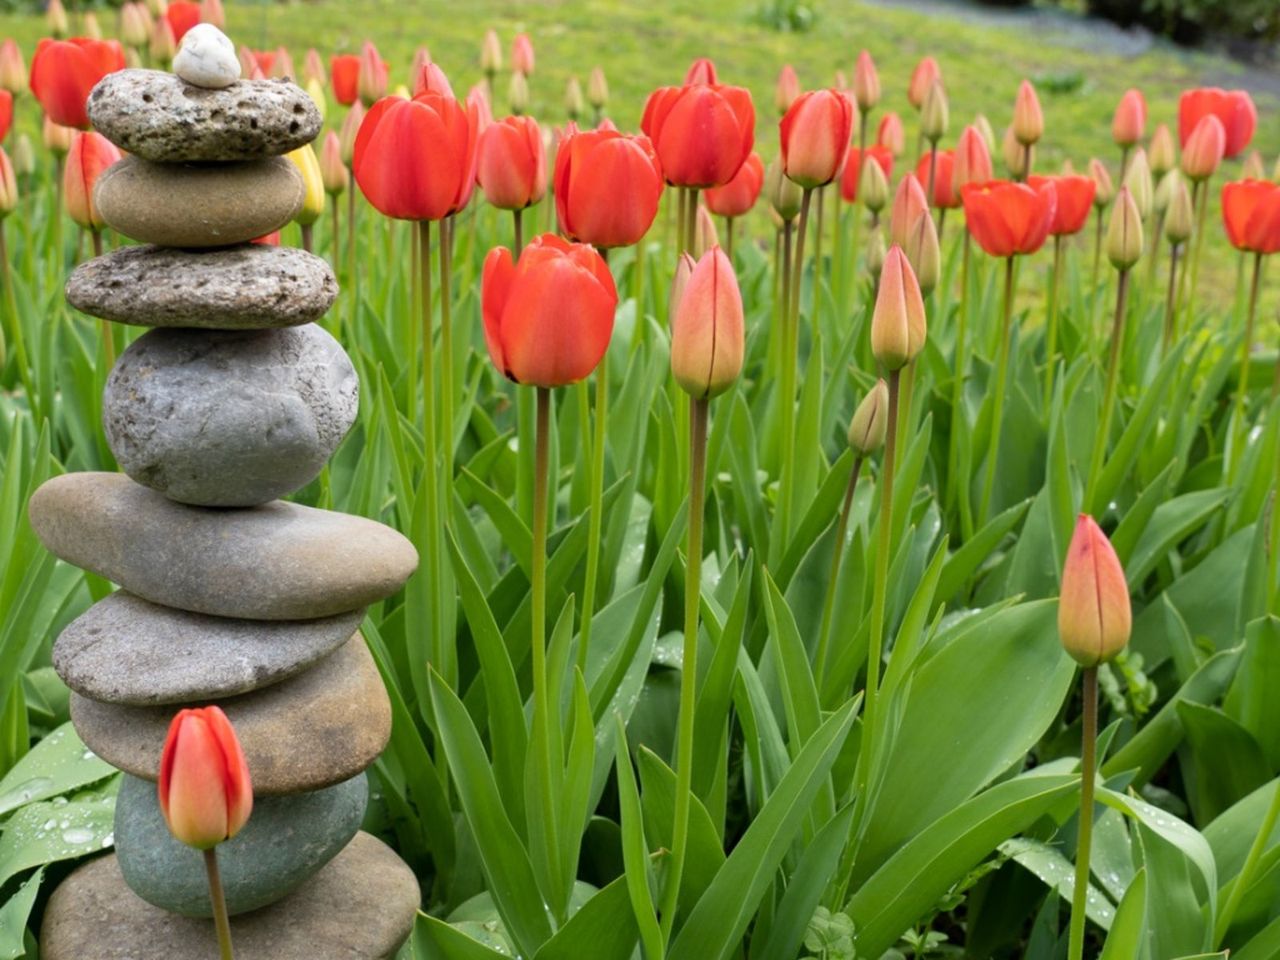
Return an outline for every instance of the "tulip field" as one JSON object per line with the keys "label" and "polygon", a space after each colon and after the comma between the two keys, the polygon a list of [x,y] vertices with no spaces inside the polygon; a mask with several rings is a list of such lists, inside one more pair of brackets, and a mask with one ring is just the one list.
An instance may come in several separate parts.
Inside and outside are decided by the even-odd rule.
{"label": "tulip field", "polygon": [[[809,30],[777,3],[394,4],[147,1],[66,9],[56,1],[0,21],[0,959],[62,956],[56,888],[117,848],[117,804],[140,785],[177,841],[205,851],[211,906],[190,929],[242,960],[295,956],[254,940],[254,914],[296,901],[221,907],[216,851],[303,787],[279,787],[223,698],[154,700],[177,717],[149,778],[91,745],[84,697],[53,648],[62,632],[119,589],[162,602],[49,537],[32,494],[62,474],[107,477],[210,524],[276,509],[273,498],[379,522],[395,540],[346,542],[314,559],[339,580],[372,580],[400,542],[417,557],[380,595],[322,610],[269,589],[269,572],[207,560],[209,605],[170,605],[239,624],[352,615],[341,636],[372,658],[390,733],[339,778],[368,799],[359,828],[391,849],[416,879],[421,908],[386,952],[351,946],[339,904],[306,941],[316,960],[919,960],[1280,959],[1280,88],[1220,56],[1157,45],[1133,57],[1015,26],[983,26],[889,4],[820,2]],[[114,315],[107,299],[162,300],[104,273],[136,239],[181,265],[219,215],[255,244],[306,249],[301,278],[270,309],[289,318],[254,324],[241,313],[168,327],[321,329],[354,370],[359,405],[311,466],[256,497],[259,470],[228,458],[219,483],[147,464],[119,438],[145,434],[117,405],[147,393],[151,366],[124,380],[149,320]],[[228,154],[197,129],[174,138],[158,211],[135,209],[124,178],[163,166],[127,134],[151,93],[108,116],[111,77],[147,82],[141,68],[173,71],[187,98],[227,89],[301,98],[279,127],[282,145],[316,109],[324,121],[313,143],[262,151],[280,183],[302,187],[283,217],[234,186],[198,210]],[[198,550],[116,513],[121,563],[159,574]],[[363,744],[362,706],[350,698],[333,716],[297,713],[326,757]],[[186,958],[160,934],[138,949],[103,919],[101,958]],[[122,897],[153,901],[127,869]],[[245,402],[229,387],[204,416]],[[266,614],[230,610],[270,593]],[[179,267],[164,283],[196,289]]]}

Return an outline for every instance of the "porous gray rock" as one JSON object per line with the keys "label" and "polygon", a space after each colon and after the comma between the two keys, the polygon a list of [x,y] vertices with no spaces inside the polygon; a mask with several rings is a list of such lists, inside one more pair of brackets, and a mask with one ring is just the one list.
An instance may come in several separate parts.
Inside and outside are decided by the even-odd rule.
{"label": "porous gray rock", "polygon": [[120,233],[137,241],[170,247],[189,248],[223,247],[262,238],[290,222],[301,209],[306,195],[302,176],[291,161],[282,157],[225,164],[157,163],[128,155],[102,173],[94,189],[94,202],[104,222]]}
{"label": "porous gray rock", "polygon": [[238,80],[220,89],[206,89],[189,84],[173,74],[157,70],[128,69],[107,74],[94,88],[88,99],[89,117],[94,128],[126,152],[146,160],[163,163],[257,160],[284,154],[316,139],[323,121],[316,106],[304,90],[288,79]]}
{"label": "porous gray rock", "polygon": [[156,329],[144,334],[125,350],[109,375],[103,397],[102,417],[108,443],[121,468],[133,479],[179,502],[202,506],[250,506],[265,503],[303,487],[318,474],[355,421],[358,407],[358,381],[352,362],[337,341],[321,327],[311,324],[283,329],[239,331]]}
{"label": "porous gray rock", "polygon": [[213,617],[154,604],[122,589],[96,603],[64,629],[53,646],[52,661],[59,676],[74,691],[93,700],[130,705],[159,705],[229,697],[277,683],[310,667],[352,638],[364,616],[362,609],[315,620],[266,621]]}
{"label": "porous gray rock", "polygon": [[299,248],[251,244],[198,251],[144,245],[122,247],[78,265],[64,287],[68,302],[82,312],[110,321],[141,326],[219,329],[262,329],[295,326],[320,319],[334,303],[339,289],[327,261]]}
{"label": "porous gray rock", "polygon": [[398,591],[417,566],[417,553],[407,539],[393,529],[365,518],[278,501],[252,508],[231,511],[185,506],[120,474],[79,471],[49,479],[32,496],[27,510],[34,530],[46,547],[66,562],[91,571],[152,602],[216,616],[269,620],[313,619],[365,607]]}

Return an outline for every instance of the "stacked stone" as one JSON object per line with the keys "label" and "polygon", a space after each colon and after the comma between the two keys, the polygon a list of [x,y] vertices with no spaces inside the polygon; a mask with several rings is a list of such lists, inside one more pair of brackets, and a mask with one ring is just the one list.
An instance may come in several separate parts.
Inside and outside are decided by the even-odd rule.
{"label": "stacked stone", "polygon": [[72,722],[90,750],[125,772],[117,803],[114,854],[81,866],[51,896],[40,941],[44,960],[204,960],[217,952],[202,856],[170,837],[159,808],[155,783],[169,721],[182,706],[219,704],[238,731],[254,785],[255,807],[248,825],[218,850],[238,960],[390,957],[409,935],[420,900],[415,876],[386,845],[359,830],[369,797],[365,771],[389,740],[392,711],[377,669],[358,628],[366,607],[396,592],[415,569],[418,556],[404,536],[373,521],[278,500],[314,480],[356,418],[358,377],[342,347],[316,323],[336,298],[336,281],[324,261],[300,250],[248,243],[289,223],[303,204],[304,183],[285,153],[311,141],[321,129],[320,115],[307,95],[289,80],[237,81],[221,89],[198,88],[169,73],[131,69],[107,76],[90,95],[93,126],[129,154],[101,176],[94,200],[109,226],[144,245],[117,249],[77,268],[67,283],[67,300],[91,316],[152,328],[124,351],[106,384],[102,414],[108,441],[125,474],[77,472],[52,479],[35,493],[28,508],[33,528],[51,552],[120,586],[67,627],[54,646],[54,666],[71,689]]}

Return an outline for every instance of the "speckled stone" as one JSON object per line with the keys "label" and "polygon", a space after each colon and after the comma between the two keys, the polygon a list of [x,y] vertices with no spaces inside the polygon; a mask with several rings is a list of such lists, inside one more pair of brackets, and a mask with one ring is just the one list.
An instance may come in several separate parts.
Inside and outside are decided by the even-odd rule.
{"label": "speckled stone", "polygon": [[80,264],[72,273],[64,289],[69,304],[88,314],[115,322],[142,326],[220,329],[256,329],[289,327],[317,320],[331,308],[339,289],[328,262],[299,248],[252,244],[201,251],[190,251],[146,245],[123,247]]}
{"label": "speckled stone", "polygon": [[[389,960],[411,933],[421,898],[415,875],[386,844],[361,832],[334,860],[287,898],[261,910],[241,915],[231,921],[236,960]],[[39,943],[43,960],[210,960],[219,954],[212,921],[182,917],[146,903],[126,887],[115,854],[79,866],[52,894],[44,915]]]}
{"label": "speckled stone", "polygon": [[49,550],[69,563],[91,571],[152,602],[216,616],[269,620],[313,619],[365,607],[398,591],[417,566],[417,553],[405,537],[386,526],[364,518],[277,501],[262,506],[229,511],[180,505],[118,473],[85,472],[60,475],[47,481],[32,496],[27,509],[34,531]]}
{"label": "speckled stone", "polygon": [[118,591],[98,602],[64,629],[53,646],[52,661],[59,676],[74,691],[93,700],[139,706],[168,704],[229,697],[275,684],[310,667],[352,638],[363,618],[363,609],[314,620],[266,621],[214,617],[157,605],[124,591]]}
{"label": "speckled stone", "polygon": [[155,163],[129,155],[101,173],[93,194],[99,213],[108,226],[137,241],[170,247],[191,248],[220,247],[243,243],[266,235],[289,223],[301,209],[305,198],[305,185],[294,163],[282,157],[228,164],[187,164]]}
{"label": "speckled stone", "polygon": [[102,417],[108,443],[121,468],[136,481],[183,503],[204,506],[253,506],[299,490],[317,476],[357,418],[359,380],[348,356],[332,335],[316,324],[277,330],[228,331],[179,329],[153,329],[127,347],[110,373],[103,396]]}
{"label": "speckled stone", "polygon": [[[362,637],[358,634],[334,653],[306,671],[273,686],[217,702],[237,730],[257,796],[281,795],[323,788],[348,779],[367,768],[384,748],[390,735],[391,708],[381,677]],[[71,715],[76,731],[88,748],[112,765],[142,779],[156,782],[162,749],[171,719],[182,705],[140,707],[101,703],[71,694]]]}
{"label": "speckled stone", "polygon": [[286,79],[239,80],[221,89],[205,89],[185,82],[173,74],[157,70],[129,69],[109,74],[95,86],[88,100],[88,112],[93,127],[123,150],[147,160],[161,163],[251,160],[279,156],[314,140],[321,130],[322,119],[315,104],[301,87]]}
{"label": "speckled stone", "polygon": [[[218,860],[228,910],[232,915],[258,909],[287,896],[336,856],[357,833],[367,807],[368,785],[364,773],[326,789],[283,797],[257,798],[250,818],[238,835],[218,846]],[[203,854],[173,837],[161,812],[155,784],[125,774],[117,797],[113,836],[121,874],[134,893],[154,905],[189,917],[212,916]]]}

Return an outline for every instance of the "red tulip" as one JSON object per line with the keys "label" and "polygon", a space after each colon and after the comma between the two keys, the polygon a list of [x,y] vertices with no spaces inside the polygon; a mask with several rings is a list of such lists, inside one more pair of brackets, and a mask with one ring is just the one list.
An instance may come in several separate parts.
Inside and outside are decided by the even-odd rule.
{"label": "red tulip", "polygon": [[1123,568],[1109,540],[1090,516],[1080,514],[1063,567],[1058,616],[1060,640],[1070,656],[1083,666],[1091,667],[1115,658],[1128,643],[1132,624],[1130,597]]}
{"label": "red tulip", "polygon": [[908,88],[908,100],[915,109],[919,110],[922,106],[929,89],[935,81],[941,78],[940,68],[936,60],[929,55],[921,59],[913,71]]}
{"label": "red tulip", "polygon": [[172,30],[175,40],[180,42],[187,31],[201,22],[201,13],[200,4],[191,0],[170,0],[164,14]]}
{"label": "red tulip", "polygon": [[1097,185],[1091,177],[1082,175],[1061,175],[1048,177],[1030,176],[1027,182],[1030,187],[1038,189],[1047,182],[1053,187],[1056,201],[1054,217],[1048,233],[1053,236],[1074,235],[1084,228],[1093,206]]}
{"label": "red tulip", "polygon": [[94,188],[101,173],[122,158],[121,151],[103,136],[94,131],[76,132],[64,168],[64,194],[66,209],[72,220],[84,229],[99,230],[106,225],[99,213],[94,202]]}
{"label": "red tulip", "polygon": [[961,188],[969,183],[981,183],[994,179],[992,160],[987,142],[978,127],[971,125],[965,128],[960,137],[954,155],[952,191],[958,196]]}
{"label": "red tulip", "polygon": [[612,332],[617,296],[613,278],[602,257],[591,246],[567,242],[550,233],[533,239],[515,262],[506,246],[491,250],[484,263],[482,286],[482,310],[486,343],[493,362],[504,375],[515,382],[548,388],[571,384],[587,377],[604,357]]}
{"label": "red tulip", "polygon": [[[841,195],[846,202],[857,202],[860,183],[862,163],[860,159],[860,153],[858,147],[849,147],[841,176]],[[887,180],[892,176],[893,162],[893,155],[889,148],[879,145],[867,147],[865,160],[875,160],[883,171]]]}
{"label": "red tulip", "polygon": [[1141,91],[1131,88],[1125,92],[1119,103],[1113,116],[1112,127],[1113,140],[1118,146],[1131,147],[1143,139],[1147,118],[1147,106]]}
{"label": "red tulip", "polygon": [[1226,133],[1222,122],[1216,114],[1205,114],[1198,122],[1184,144],[1181,159],[1181,169],[1193,181],[1205,180],[1213,175],[1225,154]]}
{"label": "red tulip", "polygon": [[354,54],[332,55],[330,62],[331,83],[336,100],[343,106],[350,106],[358,99],[358,79],[360,67],[360,57]]}
{"label": "red tulip", "polygon": [[6,217],[16,209],[18,199],[17,182],[13,166],[7,154],[0,148],[0,219]]}
{"label": "red tulip", "polygon": [[99,41],[76,37],[65,41],[45,39],[39,41],[31,64],[30,87],[48,117],[57,125],[88,129],[87,100],[93,87],[107,74],[125,68],[124,50],[118,41]]}
{"label": "red tulip", "polygon": [[[937,150],[936,155],[936,166],[934,170],[932,206],[944,209],[952,209],[960,206],[960,198],[954,184],[955,153],[950,150]],[[927,187],[929,180],[931,161],[931,152],[926,152],[922,155],[915,172],[916,178]]]}
{"label": "red tulip", "polygon": [[429,92],[410,100],[390,96],[378,101],[365,116],[354,141],[353,172],[359,187],[371,204],[386,216],[417,221],[441,219],[467,206],[475,181],[478,120],[474,107],[464,107],[454,99]]}
{"label": "red tulip", "polygon": [[1262,254],[1280,253],[1280,185],[1264,180],[1243,180],[1225,184],[1222,191],[1222,208],[1224,223],[1229,240],[1237,249]]}
{"label": "red tulip", "polygon": [[704,84],[717,85],[717,75],[714,62],[708,58],[698,58],[691,64],[685,76],[684,85]]}
{"label": "red tulip", "polygon": [[652,141],[668,183],[679,186],[701,188],[720,186],[730,181],[745,162],[753,147],[755,115],[750,93],[745,88],[701,83],[687,86],[660,88],[649,96],[641,123],[642,130]]}
{"label": "red tulip", "polygon": [[281,231],[277,230],[268,234],[250,241],[253,245],[272,246],[279,247],[281,244]]}
{"label": "red tulip", "polygon": [[802,187],[813,188],[832,182],[839,175],[849,144],[853,120],[853,109],[849,100],[837,91],[829,89],[808,92],[798,97],[787,111],[780,124],[782,162],[785,174]]}
{"label": "red tulip", "polygon": [[597,130],[582,132],[574,130],[562,139],[556,150],[554,177],[556,207],[562,229],[572,239],[605,248],[631,245],[638,242],[649,229],[656,215],[663,186],[661,168],[653,146],[648,137],[624,135],[615,130]]}
{"label": "red tulip", "polygon": [[1006,181],[993,181],[983,184],[973,184],[963,187],[961,192],[968,230],[990,256],[1001,257],[1034,253],[1044,244],[1054,220],[1056,209],[1056,193],[1052,182],[1045,182],[1035,187]]}
{"label": "red tulip", "polygon": [[372,42],[366,41],[363,45],[359,60],[357,79],[357,86],[360,99],[366,107],[370,107],[378,100],[385,96],[388,88],[388,66],[381,58],[376,47]]}
{"label": "red tulip", "polygon": [[198,849],[209,849],[236,835],[248,820],[253,806],[253,795],[248,767],[233,726],[219,707],[209,707],[182,710],[173,718],[163,747],[159,772],[158,795],[161,811],[173,835],[182,842]]}
{"label": "red tulip", "polygon": [[708,399],[723,393],[731,387],[741,373],[744,353],[744,310],[738,283],[729,259],[718,246],[712,246],[700,258],[685,282],[671,322],[671,363],[674,379],[685,392],[696,399]]}
{"label": "red tulip", "polygon": [[540,128],[533,118],[512,116],[492,124],[478,137],[476,179],[484,191],[486,199],[495,207],[506,210],[524,209],[542,198],[546,187],[546,158]]}
{"label": "red tulip", "polygon": [[776,82],[775,93],[775,105],[779,114],[785,114],[800,95],[801,91],[800,81],[793,67],[789,64],[785,64],[781,70]]}
{"label": "red tulip", "polygon": [[901,156],[905,148],[905,132],[900,118],[895,112],[888,112],[882,118],[877,131],[877,144],[889,149],[893,157]]}
{"label": "red tulip", "polygon": [[529,77],[534,72],[535,60],[534,50],[531,39],[525,32],[516,36],[513,42],[511,61],[513,71]]}
{"label": "red tulip", "polygon": [[913,173],[908,173],[901,180],[895,193],[891,210],[889,235],[890,244],[906,248],[911,226],[921,214],[928,210],[928,203],[923,186]]}
{"label": "red tulip", "polygon": [[704,200],[709,211],[717,215],[732,218],[744,215],[751,210],[757,200],[762,188],[764,179],[764,165],[759,155],[753,152],[731,181],[722,186],[709,189],[704,193]]}
{"label": "red tulip", "polygon": [[1227,158],[1234,157],[1244,150],[1252,140],[1257,124],[1257,113],[1253,100],[1247,91],[1241,90],[1226,91],[1219,88],[1202,88],[1185,91],[1181,96],[1179,103],[1179,131],[1180,141],[1185,150],[1193,132],[1202,118],[1209,115],[1215,115],[1222,124],[1225,137],[1223,155]]}
{"label": "red tulip", "polygon": [[13,114],[13,94],[7,90],[0,88],[0,141],[3,141],[7,136],[12,126]]}

